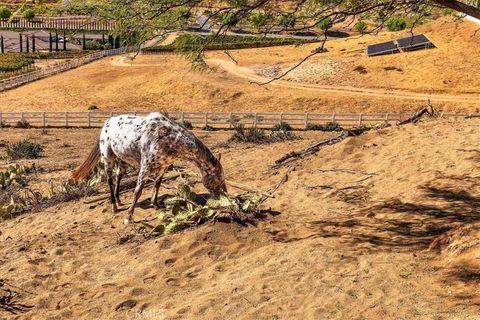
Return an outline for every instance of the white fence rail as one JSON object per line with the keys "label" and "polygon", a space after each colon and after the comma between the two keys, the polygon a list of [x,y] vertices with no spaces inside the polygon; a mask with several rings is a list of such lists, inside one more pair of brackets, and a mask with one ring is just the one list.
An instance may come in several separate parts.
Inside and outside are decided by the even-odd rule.
{"label": "white fence rail", "polygon": [[[169,112],[169,116],[178,121],[187,121],[197,128],[203,128],[207,127],[229,129],[238,124],[256,127],[269,128],[281,122],[287,123],[297,129],[307,129],[315,125],[323,125],[330,122],[334,122],[345,128],[362,125],[372,125],[384,123],[394,123],[407,119],[413,113],[276,113],[254,112]],[[19,121],[27,121],[32,127],[78,127],[88,128],[101,127],[108,118],[115,115],[126,114],[145,115],[150,112],[110,112],[93,111],[89,112],[0,112],[0,123],[10,126],[16,126]],[[479,114],[443,113],[443,117],[460,119],[470,116],[480,116]]]}
{"label": "white fence rail", "polygon": [[0,19],[0,28],[11,29],[44,29],[67,30],[106,31],[114,29],[114,23],[110,22],[95,20],[82,16],[48,17],[36,17],[32,19],[26,19],[20,16],[16,16],[10,21],[7,19]]}
{"label": "white fence rail", "polygon": [[49,67],[6,79],[0,80],[0,92],[40,79],[65,71],[84,65],[95,60],[97,60],[107,56],[117,55],[126,52],[126,48],[117,48],[108,50],[100,51],[77,58],[71,60],[65,63],[60,64]]}

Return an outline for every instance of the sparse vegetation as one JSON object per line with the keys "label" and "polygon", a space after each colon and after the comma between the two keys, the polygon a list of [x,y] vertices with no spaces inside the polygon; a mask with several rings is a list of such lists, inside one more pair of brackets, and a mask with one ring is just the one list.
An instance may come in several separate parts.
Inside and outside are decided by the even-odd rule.
{"label": "sparse vegetation", "polygon": [[92,104],[88,106],[88,110],[96,110],[99,108],[94,104]]}
{"label": "sparse vegetation", "polygon": [[193,130],[193,127],[192,123],[186,120],[181,121],[177,122],[187,129],[191,130],[192,128]]}
{"label": "sparse vegetation", "polygon": [[[289,130],[278,129],[271,131],[270,135],[266,134],[264,129],[253,127],[245,128],[244,124],[240,124],[235,126],[235,131],[231,137],[230,136],[229,142],[257,143],[268,143],[300,139],[295,135]],[[278,126],[281,127],[280,123]]]}
{"label": "sparse vegetation", "polygon": [[308,124],[306,128],[306,130],[315,131],[341,131],[344,129],[336,122],[328,122],[324,125],[316,124]]}
{"label": "sparse vegetation", "polygon": [[31,128],[31,126],[29,122],[25,119],[22,119],[18,121],[17,122],[15,125],[16,128],[20,128],[25,129]]}
{"label": "sparse vegetation", "polygon": [[35,18],[35,10],[31,8],[29,8],[24,11],[23,16],[25,19],[30,20],[34,18]]}
{"label": "sparse vegetation", "polygon": [[7,156],[12,159],[34,159],[40,157],[43,151],[43,149],[41,145],[37,143],[31,141],[27,139],[15,143],[7,145],[6,150]]}
{"label": "sparse vegetation", "polygon": [[215,131],[215,128],[207,124],[207,126],[206,124],[203,128],[202,126],[202,130],[207,131]]}
{"label": "sparse vegetation", "polygon": [[294,129],[288,124],[289,123],[284,122],[281,122],[277,124],[272,128],[272,131],[290,131]]}

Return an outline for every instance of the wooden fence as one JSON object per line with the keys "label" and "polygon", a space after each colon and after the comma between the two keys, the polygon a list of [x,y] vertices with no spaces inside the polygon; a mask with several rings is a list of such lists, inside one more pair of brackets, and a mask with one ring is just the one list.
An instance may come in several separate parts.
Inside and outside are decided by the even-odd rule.
{"label": "wooden fence", "polygon": [[[362,125],[372,125],[386,123],[394,123],[409,118],[413,113],[297,113],[233,112],[169,112],[169,116],[180,122],[187,121],[197,128],[211,127],[215,128],[230,129],[239,124],[256,127],[269,128],[281,122],[287,123],[297,129],[307,129],[314,125],[320,125],[332,122],[336,123],[345,128]],[[145,115],[149,112],[110,112],[93,111],[89,112],[0,112],[0,124],[15,126],[18,122],[23,120],[35,127],[81,127],[88,128],[101,127],[105,121],[111,116],[123,114]],[[480,115],[465,114],[443,113],[443,117],[460,119],[469,116],[480,116]]]}
{"label": "wooden fence", "polygon": [[114,29],[114,24],[110,22],[94,20],[81,16],[70,16],[68,17],[38,17],[31,19],[26,19],[22,17],[15,17],[9,23],[8,19],[0,19],[0,28],[7,29],[42,29],[65,30],[74,30],[97,31],[108,31]]}
{"label": "wooden fence", "polygon": [[67,62],[56,65],[35,71],[23,74],[18,76],[12,77],[6,79],[0,80],[0,92],[9,89],[40,79],[62,72],[81,66],[98,59],[105,57],[124,53],[127,50],[124,48],[119,48],[117,49],[113,49],[95,52],[78,58],[73,59]]}

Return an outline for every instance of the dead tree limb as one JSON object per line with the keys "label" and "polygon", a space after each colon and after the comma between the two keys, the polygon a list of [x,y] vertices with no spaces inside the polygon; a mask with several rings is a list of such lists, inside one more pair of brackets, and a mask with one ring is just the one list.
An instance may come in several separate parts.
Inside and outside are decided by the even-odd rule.
{"label": "dead tree limb", "polygon": [[398,126],[403,125],[410,123],[416,123],[421,118],[425,115],[432,115],[432,113],[427,109],[429,108],[425,107],[415,113],[409,118],[400,122],[397,123]]}
{"label": "dead tree limb", "polygon": [[288,177],[291,171],[295,169],[294,168],[293,166],[291,168],[290,166],[282,177],[282,179],[268,192],[271,194],[275,193],[279,188],[282,185],[288,181]]}
{"label": "dead tree limb", "polygon": [[325,139],[312,145],[305,149],[300,151],[293,151],[284,155],[284,156],[275,161],[275,164],[271,167],[274,169],[278,168],[306,156],[312,155],[319,151],[323,146],[332,145],[338,143],[351,136],[357,136],[369,129],[363,128],[354,128],[356,129],[347,130],[343,132],[339,135],[331,138]]}
{"label": "dead tree limb", "polygon": [[464,117],[466,118],[464,119],[467,119],[480,118],[480,115],[469,115]]}

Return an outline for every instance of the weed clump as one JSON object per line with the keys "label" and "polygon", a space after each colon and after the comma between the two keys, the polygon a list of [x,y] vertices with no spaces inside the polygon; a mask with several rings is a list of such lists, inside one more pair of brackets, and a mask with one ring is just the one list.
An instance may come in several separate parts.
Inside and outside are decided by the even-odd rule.
{"label": "weed clump", "polygon": [[[276,125],[269,135],[262,129],[254,127],[247,128],[242,124],[236,126],[234,134],[230,137],[229,142],[246,143],[269,143],[300,139],[289,130],[285,130],[286,126]],[[290,126],[287,124],[288,128]]]}
{"label": "weed clump", "polygon": [[193,127],[192,123],[186,120],[181,121],[177,122],[185,128],[190,130],[194,128]]}
{"label": "weed clump", "polygon": [[16,160],[17,159],[35,159],[40,157],[43,151],[43,147],[39,144],[31,141],[27,139],[25,139],[10,145],[7,145],[6,150],[7,156],[12,159]]}
{"label": "weed clump", "polygon": [[31,128],[31,127],[30,123],[26,120],[24,119],[22,119],[18,121],[15,126],[17,128],[21,128],[26,129]]}
{"label": "weed clump", "polygon": [[344,129],[336,122],[328,122],[324,125],[316,124],[308,124],[306,128],[306,130],[315,131],[341,131]]}

